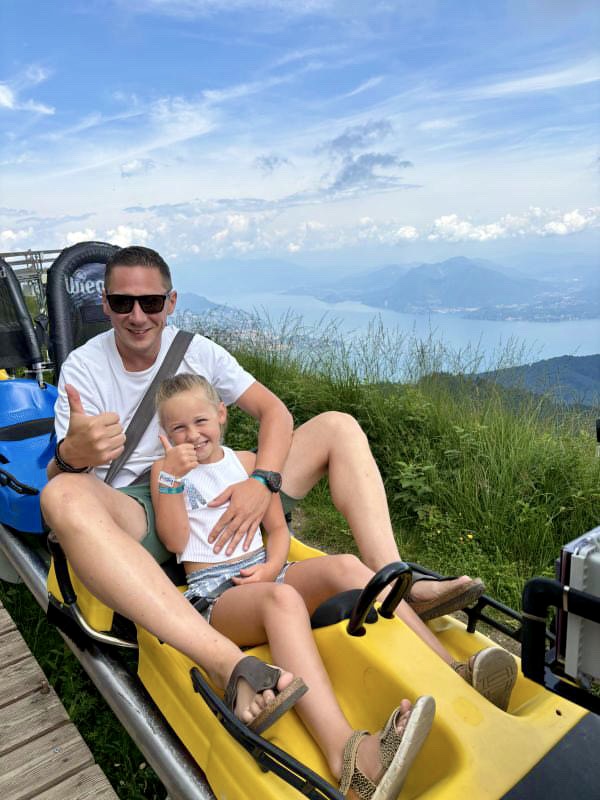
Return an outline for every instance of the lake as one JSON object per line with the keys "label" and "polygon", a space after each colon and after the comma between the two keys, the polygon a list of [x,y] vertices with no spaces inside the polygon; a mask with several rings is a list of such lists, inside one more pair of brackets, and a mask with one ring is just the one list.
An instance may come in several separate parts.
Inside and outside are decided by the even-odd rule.
{"label": "lake", "polygon": [[309,296],[288,295],[277,293],[262,293],[238,295],[230,293],[216,295],[211,293],[210,300],[249,311],[257,311],[263,316],[267,313],[270,320],[275,321],[290,309],[309,323],[318,323],[323,317],[336,320],[341,330],[348,333],[366,331],[373,320],[380,317],[386,328],[397,329],[406,335],[413,335],[420,339],[427,339],[432,332],[435,338],[454,350],[463,350],[468,347],[477,348],[487,358],[492,358],[494,353],[501,351],[509,341],[516,341],[525,348],[528,362],[565,355],[590,355],[600,352],[600,319],[590,319],[559,322],[495,321],[465,319],[444,314],[413,315],[369,307],[357,302],[327,303]]}

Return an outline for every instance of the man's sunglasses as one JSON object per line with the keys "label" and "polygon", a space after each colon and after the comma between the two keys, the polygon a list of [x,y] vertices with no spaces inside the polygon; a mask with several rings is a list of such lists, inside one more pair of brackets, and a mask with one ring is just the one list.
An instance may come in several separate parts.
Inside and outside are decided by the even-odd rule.
{"label": "man's sunglasses", "polygon": [[109,307],[114,313],[121,314],[128,314],[132,312],[136,300],[144,314],[156,314],[163,311],[165,303],[171,292],[164,294],[154,294],[138,296],[122,294],[107,294],[106,297]]}

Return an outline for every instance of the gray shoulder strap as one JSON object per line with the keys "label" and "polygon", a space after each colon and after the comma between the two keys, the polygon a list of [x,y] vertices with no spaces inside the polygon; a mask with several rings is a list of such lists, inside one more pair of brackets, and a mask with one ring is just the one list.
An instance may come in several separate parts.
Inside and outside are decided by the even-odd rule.
{"label": "gray shoulder strap", "polygon": [[111,484],[114,478],[140,441],[142,435],[147,428],[155,413],[154,400],[157,388],[162,380],[175,374],[186,352],[194,334],[186,331],[178,331],[153,380],[148,388],[126,430],[126,442],[124,450],[119,457],[112,462],[104,479],[107,484]]}

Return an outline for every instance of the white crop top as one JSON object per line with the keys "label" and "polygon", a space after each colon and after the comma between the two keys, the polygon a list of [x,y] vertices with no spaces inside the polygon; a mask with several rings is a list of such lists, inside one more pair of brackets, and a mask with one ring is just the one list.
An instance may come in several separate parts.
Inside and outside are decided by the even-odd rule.
{"label": "white crop top", "polygon": [[208,535],[229,504],[228,502],[220,506],[212,508],[206,505],[230,485],[247,479],[248,475],[234,451],[227,447],[223,447],[224,456],[220,461],[208,464],[200,464],[185,476],[183,483],[185,487],[184,498],[190,525],[190,535],[186,546],[182,552],[177,554],[177,562],[219,563],[250,554],[264,546],[259,526],[251,543],[252,550],[246,552],[242,547],[245,537],[238,543],[234,552],[226,556],[223,551],[214,553],[214,543],[208,543]]}

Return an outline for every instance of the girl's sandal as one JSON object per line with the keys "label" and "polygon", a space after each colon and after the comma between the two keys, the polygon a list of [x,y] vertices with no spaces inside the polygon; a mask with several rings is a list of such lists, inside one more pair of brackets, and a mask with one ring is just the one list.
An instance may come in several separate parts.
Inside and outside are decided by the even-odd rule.
{"label": "girl's sandal", "polygon": [[453,662],[451,666],[462,678],[484,697],[503,711],[507,710],[517,675],[517,666],[514,658],[506,651],[498,647],[489,647],[480,651],[465,662]]}
{"label": "girl's sandal", "polygon": [[302,679],[298,677],[294,678],[289,685],[280,691],[276,688],[281,674],[281,669],[267,664],[254,656],[246,656],[239,661],[231,675],[224,696],[224,701],[230,710],[235,713],[238,683],[240,679],[245,680],[251,687],[255,693],[261,693],[267,690],[271,690],[275,693],[275,697],[255,718],[248,726],[253,731],[260,734],[274,723],[300,699],[306,692],[308,688]]}
{"label": "girl's sandal", "polygon": [[402,734],[396,731],[396,724],[401,712],[400,706],[392,712],[380,736],[380,760],[384,771],[376,785],[356,767],[356,757],[360,741],[369,733],[365,731],[355,731],[345,744],[343,756],[343,766],[339,789],[345,796],[350,789],[354,791],[359,800],[396,800],[410,768],[421,748],[431,728],[435,712],[435,700],[429,696],[422,696],[414,703]]}

